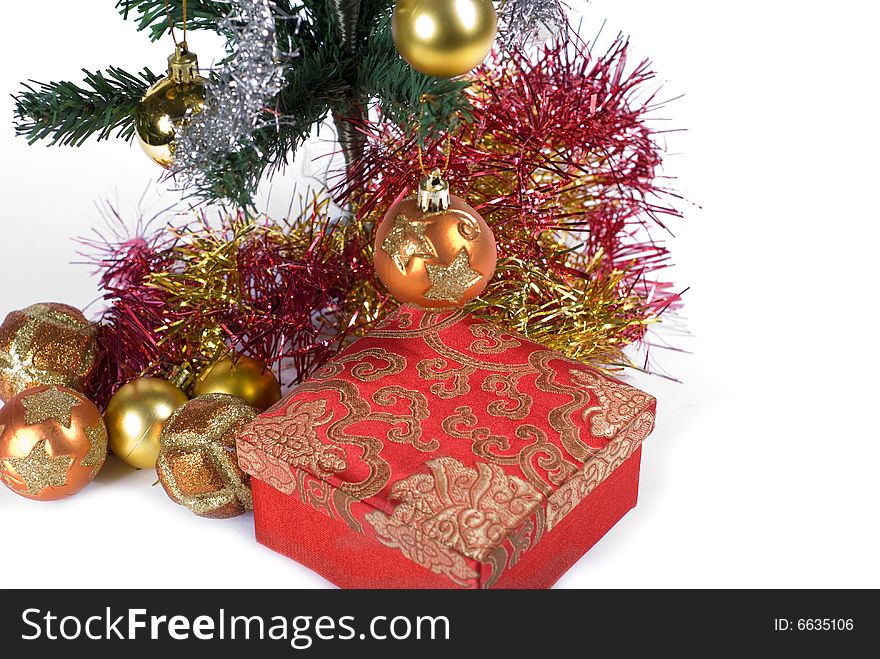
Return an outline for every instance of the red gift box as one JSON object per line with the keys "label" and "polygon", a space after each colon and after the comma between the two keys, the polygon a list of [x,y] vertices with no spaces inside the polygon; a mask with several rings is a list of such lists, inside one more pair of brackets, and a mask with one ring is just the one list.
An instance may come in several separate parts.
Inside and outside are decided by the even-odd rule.
{"label": "red gift box", "polygon": [[636,503],[642,442],[654,427],[655,400],[649,395],[534,342],[461,311],[432,312],[404,306],[374,330],[335,357],[244,430],[238,441],[239,464],[252,476],[257,540],[309,567],[340,586],[429,588],[550,587]]}

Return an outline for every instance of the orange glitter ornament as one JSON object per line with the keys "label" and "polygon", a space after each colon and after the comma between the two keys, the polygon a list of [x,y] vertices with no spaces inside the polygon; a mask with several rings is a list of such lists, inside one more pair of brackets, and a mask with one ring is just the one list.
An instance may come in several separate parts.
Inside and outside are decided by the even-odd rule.
{"label": "orange glitter ornament", "polygon": [[257,410],[235,396],[216,393],[195,398],[181,407],[169,418],[160,437],[160,449],[156,467],[160,482],[172,500],[186,507],[199,516],[211,518],[226,518],[239,515],[253,508],[249,477],[240,469],[236,455],[236,439],[240,431],[258,415]]}
{"label": "orange glitter ornament", "polygon": [[79,393],[64,387],[52,385],[29,389],[12,398],[0,411],[0,480],[14,492],[28,498],[44,501],[60,499],[75,494],[91,481],[103,465],[107,454],[107,432],[100,413],[96,406]]}
{"label": "orange glitter ornament", "polygon": [[442,179],[439,170],[422,179],[417,194],[401,200],[391,206],[377,230],[374,263],[379,278],[398,301],[426,308],[435,308],[459,306],[480,294],[494,274],[497,256],[494,235],[484,219],[462,199],[449,193],[448,183]]}
{"label": "orange glitter ornament", "polygon": [[42,385],[62,385],[76,390],[80,390],[94,365],[96,357],[96,328],[78,309],[60,303],[40,303],[9,313],[0,327],[0,399],[7,400],[26,389]]}

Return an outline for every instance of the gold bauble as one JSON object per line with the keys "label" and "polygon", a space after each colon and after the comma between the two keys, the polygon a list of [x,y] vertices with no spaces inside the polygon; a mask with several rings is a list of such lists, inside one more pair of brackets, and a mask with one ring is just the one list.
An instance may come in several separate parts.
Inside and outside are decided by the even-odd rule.
{"label": "gold bauble", "polygon": [[253,508],[249,477],[239,467],[236,452],[236,440],[241,430],[257,416],[257,410],[235,396],[224,394],[209,394],[190,401],[178,409],[166,423],[160,438],[160,451],[156,466],[160,482],[171,499],[199,516],[211,518],[227,518],[237,516]]}
{"label": "gold bauble", "polygon": [[96,357],[96,326],[87,320],[79,310],[64,304],[54,303],[40,303],[8,314],[0,327],[0,400],[8,400],[24,390],[41,385],[61,385],[80,391],[94,365]]}
{"label": "gold bauble", "polygon": [[374,266],[380,279],[399,302],[427,308],[438,308],[459,306],[480,294],[494,274],[497,256],[493,233],[482,217],[459,197],[449,194],[448,185],[436,171],[421,181],[417,194],[397,202],[391,206],[377,229],[374,253]]}
{"label": "gold bauble", "polygon": [[281,389],[278,381],[272,372],[260,361],[245,356],[239,355],[234,358],[225,358],[209,368],[197,378],[194,387],[194,396],[202,396],[212,393],[223,393],[236,396],[262,412],[281,399]]}
{"label": "gold bauble", "polygon": [[147,155],[155,162],[166,169],[172,167],[176,134],[179,129],[187,125],[194,114],[203,110],[206,104],[206,79],[198,75],[198,62],[195,54],[186,50],[184,45],[180,45],[169,58],[168,76],[158,81],[148,89],[138,106],[135,121],[136,134],[138,142]]}
{"label": "gold bauble", "polygon": [[36,387],[24,391],[11,399],[0,411],[0,480],[14,492],[24,497],[43,501],[56,500],[75,494],[91,481],[104,464],[107,452],[107,433],[100,413],[96,406],[80,394],[68,388],[53,385]]}
{"label": "gold bauble", "polygon": [[413,68],[428,75],[443,77],[455,77],[466,73],[481,63],[492,48],[497,28],[497,16],[491,0],[398,0],[395,5],[392,18],[393,40],[400,54]]}
{"label": "gold bauble", "polygon": [[104,417],[108,432],[110,448],[123,461],[136,468],[154,468],[159,451],[159,437],[166,421],[179,407],[187,402],[188,398],[182,391],[168,381],[156,378],[140,378],[130,382],[119,389],[109,401]]}

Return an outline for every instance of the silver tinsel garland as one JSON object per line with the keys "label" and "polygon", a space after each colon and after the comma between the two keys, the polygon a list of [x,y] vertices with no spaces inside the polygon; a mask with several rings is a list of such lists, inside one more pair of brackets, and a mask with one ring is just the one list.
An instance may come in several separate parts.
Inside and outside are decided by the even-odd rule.
{"label": "silver tinsel garland", "polygon": [[549,38],[563,30],[566,24],[565,11],[560,0],[502,0],[498,10],[499,26],[498,40],[505,49],[522,49],[545,43]]}
{"label": "silver tinsel garland", "polygon": [[[266,119],[264,115],[284,85],[284,62],[295,57],[297,53],[280,53],[277,45],[275,20],[280,16],[273,0],[215,0],[229,5],[230,10],[218,30],[229,35],[233,54],[215,73],[213,81],[207,86],[207,109],[193,116],[189,124],[178,132],[175,145],[173,171],[182,187],[191,187],[205,181],[209,172],[217,168],[225,157],[244,148],[255,147],[254,132],[274,123],[274,119]],[[520,49],[543,43],[565,27],[565,13],[560,0],[504,0],[499,7],[499,41],[504,47]],[[356,22],[358,0],[330,0],[341,28],[347,27],[346,17],[353,16]],[[348,159],[355,157],[355,140],[339,134]],[[340,124],[340,134],[347,125],[343,120]],[[294,16],[285,16],[290,20],[300,20]],[[339,39],[346,41],[344,32]]]}
{"label": "silver tinsel garland", "polygon": [[207,108],[194,116],[191,121],[176,137],[173,172],[185,188],[203,180],[205,171],[221,162],[224,156],[255,144],[253,135],[256,130],[271,123],[261,117],[265,109],[273,104],[284,83],[284,67],[276,43],[276,4],[270,0],[217,0],[230,5],[230,10],[220,26],[220,31],[231,35],[232,57],[215,72],[215,78],[207,89]]}

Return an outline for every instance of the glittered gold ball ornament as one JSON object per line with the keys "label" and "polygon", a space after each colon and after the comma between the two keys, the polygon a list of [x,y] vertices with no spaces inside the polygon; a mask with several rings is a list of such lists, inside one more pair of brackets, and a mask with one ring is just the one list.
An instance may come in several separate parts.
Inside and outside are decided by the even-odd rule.
{"label": "glittered gold ball ornament", "polygon": [[210,393],[223,393],[235,396],[261,411],[270,407],[281,398],[280,384],[272,372],[262,362],[239,354],[234,358],[224,358],[201,374],[196,380],[194,387],[194,396],[203,396]]}
{"label": "glittered gold ball ornament", "polygon": [[443,77],[454,77],[466,73],[481,63],[492,48],[497,29],[497,18],[492,0],[398,0],[395,5],[392,18],[393,39],[399,53],[415,69],[428,75]]}
{"label": "glittered gold ball ornament", "polygon": [[139,103],[135,119],[136,134],[138,142],[146,154],[155,162],[166,169],[173,165],[175,141],[178,130],[187,125],[194,114],[203,110],[206,105],[206,79],[199,75],[197,56],[186,49],[186,44],[182,42],[168,59],[168,74],[149,88]]}
{"label": "glittered gold ball ornament", "polygon": [[107,428],[110,447],[114,454],[131,466],[143,469],[154,468],[159,451],[159,437],[166,422],[177,409],[188,401],[188,397],[176,386],[165,380],[154,378],[139,378],[128,383],[119,389],[110,400],[105,411],[104,418]]}
{"label": "glittered gold ball ornament", "polygon": [[0,411],[0,480],[12,491],[24,497],[43,501],[56,500],[75,494],[89,483],[103,466],[107,452],[107,433],[98,408],[81,394],[65,387],[53,385],[28,389],[13,397]]}
{"label": "glittered gold ball ornament", "polygon": [[182,406],[169,418],[160,436],[160,450],[156,468],[161,483],[170,498],[199,516],[211,518],[227,518],[237,516],[253,508],[249,477],[239,467],[236,452],[236,439],[241,430],[258,415],[257,410],[235,396],[224,394],[210,394],[194,399]]}
{"label": "glittered gold ball ornament", "polygon": [[79,310],[65,304],[53,303],[40,303],[8,314],[0,327],[0,399],[8,400],[20,392],[36,386],[54,384],[80,390],[94,365],[96,357],[96,327],[84,317]]}
{"label": "glittered gold ball ornament", "polygon": [[426,308],[435,308],[459,306],[480,294],[494,274],[497,256],[493,233],[482,217],[459,197],[450,194],[448,184],[436,170],[421,180],[418,193],[393,204],[378,227],[375,243],[374,264],[379,278],[398,301]]}

